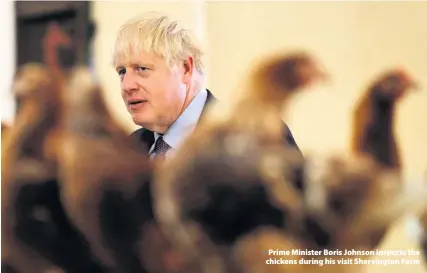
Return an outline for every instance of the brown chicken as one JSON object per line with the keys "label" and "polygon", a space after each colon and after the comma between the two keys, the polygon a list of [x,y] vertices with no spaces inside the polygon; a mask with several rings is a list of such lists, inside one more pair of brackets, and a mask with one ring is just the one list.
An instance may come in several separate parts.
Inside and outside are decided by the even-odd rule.
{"label": "brown chicken", "polygon": [[[14,270],[20,273],[41,272],[63,269],[67,272],[97,272],[97,264],[92,261],[90,253],[83,238],[68,220],[60,201],[60,189],[57,179],[56,161],[54,151],[61,116],[63,88],[48,68],[42,65],[34,64],[28,64],[19,69],[13,87],[15,94],[25,96],[18,114],[3,143],[2,152],[2,264],[6,270]],[[85,271],[88,267],[91,271]]]}
{"label": "brown chicken", "polygon": [[[392,176],[396,175],[400,176],[402,169],[402,161],[395,131],[396,117],[396,108],[398,103],[406,96],[409,91],[418,86],[407,72],[401,69],[393,69],[385,72],[375,81],[371,85],[355,107],[353,128],[352,149],[354,155],[360,157],[367,156],[373,159],[380,169],[380,173],[391,173]],[[383,229],[373,229],[365,234],[371,234],[371,241],[368,245],[371,249],[376,248],[385,235],[391,222],[401,215],[396,211],[396,215],[390,219],[390,222],[384,221]],[[370,198],[381,198],[379,193]],[[398,183],[399,179],[390,179]],[[396,191],[400,185],[394,185]],[[378,221],[381,224],[381,215]],[[386,195],[383,199],[390,198]],[[393,205],[389,211],[392,211]],[[369,206],[365,208],[369,210]],[[375,204],[368,204],[372,206]]]}
{"label": "brown chicken", "polygon": [[397,70],[388,71],[382,75],[375,81],[371,85],[357,104],[353,118],[352,152],[356,155],[370,155],[378,162],[388,168],[401,168],[401,159],[395,133],[395,119],[396,105],[406,94],[408,90],[416,86],[415,82],[411,78],[404,70],[396,69]]}
{"label": "brown chicken", "polygon": [[354,157],[308,158],[304,169],[307,187],[305,198],[309,208],[311,221],[326,233],[332,235],[328,245],[322,246],[331,248],[371,250],[378,246],[391,225],[409,206],[422,202],[422,190],[418,192],[415,188],[405,188],[402,184],[400,173],[401,163],[393,130],[395,103],[413,86],[413,82],[406,74],[400,71],[390,71],[380,76],[370,87],[356,106],[354,128],[353,147]]}
{"label": "brown chicken", "polygon": [[[31,249],[23,240],[15,226],[20,226],[19,212],[21,205],[15,203],[26,184],[33,181],[45,181],[55,177],[54,172],[48,165],[43,162],[44,153],[43,149],[43,141],[56,124],[56,120],[51,120],[56,110],[54,101],[60,101],[59,92],[54,92],[60,89],[57,83],[48,77],[49,71],[44,67],[32,64],[19,68],[14,84],[14,92],[18,94],[24,93],[32,96],[15,119],[15,126],[9,130],[8,135],[2,137],[2,256],[2,269],[19,272],[32,272],[37,271],[42,272],[54,266]],[[41,103],[47,102],[44,112]]]}
{"label": "brown chicken", "polygon": [[[298,151],[284,146],[282,134],[283,126],[281,116],[284,105],[292,94],[325,77],[318,64],[310,55],[303,53],[296,53],[282,56],[274,56],[256,65],[240,98],[225,109],[211,108],[194,133],[190,136],[172,159],[157,169],[155,188],[156,213],[166,233],[187,258],[200,266],[199,272],[241,272],[249,269],[244,266],[245,252],[238,254],[245,238],[264,228],[283,231],[297,227],[296,219],[301,211],[299,195],[284,178],[294,179],[294,166],[299,166],[302,159]],[[256,257],[260,257],[265,268],[265,261],[255,243],[247,243],[254,246],[259,255],[252,258],[250,265],[260,262]],[[292,245],[289,240],[282,237],[283,244]],[[247,239],[252,242],[256,239]]]}
{"label": "brown chicken", "polygon": [[90,71],[84,68],[78,68],[74,72],[69,86],[66,111],[63,122],[65,127],[61,138],[63,142],[59,157],[60,178],[62,185],[62,197],[67,213],[89,242],[93,252],[112,272],[170,272],[163,260],[169,250],[168,242],[159,230],[153,215],[152,199],[150,191],[151,171],[151,165],[147,158],[148,151],[138,151],[120,125],[113,119],[107,108],[102,96],[102,90],[93,80]]}
{"label": "brown chicken", "polygon": [[2,136],[3,138],[3,134],[7,132],[6,131],[10,128],[10,125],[8,125],[4,122],[2,120],[1,124],[1,128]]}

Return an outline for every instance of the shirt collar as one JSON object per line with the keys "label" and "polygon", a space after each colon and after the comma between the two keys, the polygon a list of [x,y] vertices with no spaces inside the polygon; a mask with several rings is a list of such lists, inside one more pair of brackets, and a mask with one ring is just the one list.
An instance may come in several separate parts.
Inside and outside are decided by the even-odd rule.
{"label": "shirt collar", "polygon": [[[177,149],[177,148],[182,142],[194,129],[199,119],[205,105],[207,97],[207,89],[201,89],[183,112],[172,125],[168,129],[163,136],[164,141],[173,149]],[[154,131],[155,143],[161,135]],[[154,150],[154,143],[149,152],[150,155]]]}

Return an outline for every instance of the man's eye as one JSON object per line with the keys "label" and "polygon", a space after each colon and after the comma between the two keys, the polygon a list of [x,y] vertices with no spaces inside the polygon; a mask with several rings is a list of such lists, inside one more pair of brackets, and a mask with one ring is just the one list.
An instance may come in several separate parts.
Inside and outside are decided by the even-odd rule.
{"label": "man's eye", "polygon": [[140,67],[142,66],[138,67],[137,66],[137,71],[142,72],[146,71],[149,69],[145,67]]}
{"label": "man's eye", "polygon": [[119,71],[118,69],[118,74],[121,76],[125,74],[126,73],[126,69],[120,69]]}

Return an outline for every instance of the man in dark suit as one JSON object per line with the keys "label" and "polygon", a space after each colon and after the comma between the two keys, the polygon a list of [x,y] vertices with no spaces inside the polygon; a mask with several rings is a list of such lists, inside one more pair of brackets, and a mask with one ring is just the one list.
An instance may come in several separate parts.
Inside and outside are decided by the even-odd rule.
{"label": "man in dark suit", "polygon": [[[194,129],[200,117],[208,105],[216,100],[209,90],[204,87],[204,69],[202,59],[202,51],[189,31],[181,27],[177,21],[172,20],[165,15],[157,13],[147,13],[124,24],[119,31],[116,43],[114,58],[114,63],[121,80],[122,97],[135,124],[144,127],[134,132],[130,135],[143,148],[148,150],[151,158],[158,156],[168,157]],[[287,144],[298,148],[288,127],[284,123],[284,140]]]}

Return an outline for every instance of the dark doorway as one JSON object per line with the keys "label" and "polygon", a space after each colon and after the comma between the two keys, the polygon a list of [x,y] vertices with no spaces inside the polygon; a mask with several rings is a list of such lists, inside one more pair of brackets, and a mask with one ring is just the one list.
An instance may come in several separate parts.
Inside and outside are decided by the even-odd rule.
{"label": "dark doorway", "polygon": [[[95,30],[95,26],[90,17],[90,12],[91,2],[87,1],[15,1],[16,19],[16,42],[17,54],[16,59],[18,68],[25,63],[34,62],[45,63],[61,74],[70,68],[76,65],[91,65],[90,49],[91,43]],[[20,106],[18,101],[16,101],[16,111],[19,111]]]}
{"label": "dark doorway", "polygon": [[69,67],[76,64],[89,64],[90,52],[90,43],[94,30],[94,26],[90,18],[90,6],[91,2],[59,1],[42,1],[32,2],[15,1],[17,28],[17,63],[18,67],[23,64],[29,62],[41,62],[62,67]]}

